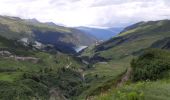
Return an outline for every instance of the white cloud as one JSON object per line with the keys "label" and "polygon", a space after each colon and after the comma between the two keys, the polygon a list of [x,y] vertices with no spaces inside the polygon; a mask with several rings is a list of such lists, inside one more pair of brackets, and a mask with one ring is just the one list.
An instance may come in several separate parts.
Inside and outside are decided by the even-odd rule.
{"label": "white cloud", "polygon": [[0,3],[0,14],[4,15],[17,16],[24,18],[36,18],[41,21],[45,22],[46,21],[52,21],[56,23],[59,23],[64,24],[68,26],[103,26],[107,27],[112,26],[120,26],[139,21],[155,20],[164,19],[169,19],[170,17],[170,1],[168,0],[1,0]]}

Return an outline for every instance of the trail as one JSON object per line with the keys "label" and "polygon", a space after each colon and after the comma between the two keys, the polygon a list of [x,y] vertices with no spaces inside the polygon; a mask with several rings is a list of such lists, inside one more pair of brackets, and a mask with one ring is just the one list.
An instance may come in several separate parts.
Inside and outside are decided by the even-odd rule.
{"label": "trail", "polygon": [[59,90],[60,89],[52,88],[51,88],[49,92],[50,94],[50,99],[48,100],[67,100],[62,94]]}
{"label": "trail", "polygon": [[[113,85],[114,87],[115,88],[119,88],[123,86],[130,78],[132,72],[132,68],[130,67],[129,67],[124,75],[122,75],[120,79],[114,84],[110,87],[111,89]],[[88,97],[87,96],[86,100],[94,100],[94,97],[92,96]],[[107,95],[107,91],[103,92],[101,92],[101,95],[104,95],[102,96]]]}
{"label": "trail", "polygon": [[129,80],[131,75],[132,69],[133,68],[129,67],[126,72],[118,82],[116,84],[117,89],[118,88],[122,86]]}

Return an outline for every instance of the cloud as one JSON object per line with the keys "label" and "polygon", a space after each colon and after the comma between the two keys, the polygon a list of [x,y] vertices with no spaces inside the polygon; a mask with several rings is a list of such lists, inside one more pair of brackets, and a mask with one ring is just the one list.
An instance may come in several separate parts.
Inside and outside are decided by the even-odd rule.
{"label": "cloud", "polygon": [[156,20],[165,19],[169,19],[170,17],[170,1],[168,0],[1,0],[0,3],[0,14],[4,15],[17,16],[24,18],[36,18],[41,21],[45,22],[47,21],[51,21],[69,26],[94,26],[107,27],[116,26],[114,27],[122,26],[140,21]]}

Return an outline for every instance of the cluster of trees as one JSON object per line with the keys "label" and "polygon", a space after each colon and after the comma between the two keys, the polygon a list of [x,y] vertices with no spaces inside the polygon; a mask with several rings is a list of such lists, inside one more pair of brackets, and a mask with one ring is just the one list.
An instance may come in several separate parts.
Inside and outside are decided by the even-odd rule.
{"label": "cluster of trees", "polygon": [[[81,93],[84,87],[82,82],[83,82],[79,73],[74,71],[75,70],[65,68],[63,67],[62,67],[57,70],[58,71],[53,71],[53,69],[49,68],[42,69],[40,72],[35,73],[27,72],[23,73],[22,78],[22,80],[30,80],[41,84],[44,85],[50,89],[51,88],[55,87],[59,89],[66,98],[71,98],[73,96],[77,95]],[[37,91],[38,94],[41,91]]]}
{"label": "cluster of trees", "polygon": [[131,66],[133,70],[132,77],[132,78],[134,81],[143,80],[155,80],[161,78],[164,74],[166,72],[169,70],[170,70],[170,51],[157,49],[148,49],[150,50],[146,50],[141,56],[136,59],[133,59],[131,62]]}

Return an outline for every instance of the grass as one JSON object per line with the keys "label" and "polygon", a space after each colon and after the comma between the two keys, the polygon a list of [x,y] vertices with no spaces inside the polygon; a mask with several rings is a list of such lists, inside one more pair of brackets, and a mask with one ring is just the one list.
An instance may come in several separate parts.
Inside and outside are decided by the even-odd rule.
{"label": "grass", "polygon": [[21,72],[1,72],[0,75],[0,81],[4,81],[13,82],[19,79],[22,74]]}
{"label": "grass", "polygon": [[[61,90],[63,94],[64,95],[71,98],[71,96],[75,96],[76,94],[76,91],[81,89],[79,85],[81,85],[81,79],[79,74],[73,71],[69,71],[69,70],[65,72],[65,71],[60,73],[56,71],[52,70],[54,71],[45,71],[44,73],[40,72],[28,72],[30,71],[22,72],[1,72],[0,75],[0,83],[1,81],[3,82],[10,83],[9,86],[6,84],[0,84],[1,88],[2,87],[0,91],[0,99],[3,100],[9,100],[8,96],[11,95],[10,97],[14,100],[18,100],[17,98],[19,98],[19,100],[27,100],[22,98],[29,98],[29,100],[34,98],[38,98],[42,100],[46,100],[48,99],[50,95],[49,93],[50,89],[54,87],[57,88],[61,89]],[[5,88],[5,87],[9,87],[10,88]],[[31,81],[26,81],[29,80]],[[28,91],[29,93],[26,92]],[[5,92],[6,94],[3,93]],[[45,98],[47,99],[42,99]],[[74,92],[75,94],[73,94]],[[52,74],[53,73],[55,74]],[[21,90],[22,89],[24,90]],[[18,94],[15,94],[16,93]]]}
{"label": "grass", "polygon": [[[158,73],[154,73],[159,75],[160,76],[156,77],[154,75],[154,82],[149,80],[153,80],[152,78],[147,78],[148,76],[146,75],[151,75],[153,74],[152,72],[150,72],[146,74],[143,75],[146,77],[144,77],[141,75],[133,75],[133,74],[136,70],[134,68],[133,69],[134,65],[132,62],[132,75],[132,79],[123,86],[121,87],[111,87],[111,89],[104,93],[102,91],[101,94],[102,95],[94,96],[93,99],[98,100],[168,100],[170,96],[169,91],[170,93],[170,70],[168,69],[160,71],[162,70],[157,70],[162,72],[162,74]],[[138,62],[142,62],[140,64],[138,63],[135,67],[137,69],[148,71],[149,71],[153,68],[154,68],[154,71],[156,71],[155,68],[159,68],[159,67],[163,68],[165,67],[170,68],[168,67],[169,61],[169,56],[170,52],[166,50],[154,49],[149,49],[142,55],[138,58]],[[133,80],[134,76],[136,78],[137,76],[141,76],[142,78],[142,80],[135,82]],[[152,67],[153,62],[156,62],[157,60],[162,61],[164,62],[153,66],[156,66],[154,67]],[[137,74],[144,74],[138,72]],[[147,70],[144,69],[147,67]],[[134,60],[132,61],[135,62]]]}
{"label": "grass", "polygon": [[[165,38],[170,37],[169,22],[164,21],[156,22],[148,22],[141,24],[134,29],[126,31],[119,36],[105,42],[98,46],[93,49],[89,48],[81,55],[89,57],[93,57],[93,55],[97,54],[101,57],[107,58],[111,59],[111,61],[106,63],[102,63],[100,62],[93,65],[88,69],[85,71],[86,85],[89,87],[79,96],[82,97],[91,96],[91,94],[95,95],[102,94],[102,91],[100,89],[101,87],[105,87],[106,84],[110,82],[110,83],[114,83],[114,82],[130,65],[130,63],[132,59],[137,57],[141,52],[142,51],[147,48],[150,48],[152,44],[156,42]],[[114,97],[115,92],[119,90],[113,88],[114,93],[113,91],[110,95],[109,93],[103,94],[107,96],[101,96],[101,98],[97,98],[96,100],[114,100],[113,95]],[[133,91],[130,94],[126,93],[125,94],[126,97],[130,95],[129,100],[136,100],[135,98],[141,95]],[[120,97],[119,99],[114,99],[116,100],[121,100]],[[122,100],[126,100],[127,100],[127,98],[123,99]],[[111,88],[113,84],[110,84]]]}
{"label": "grass", "polygon": [[[77,100],[82,100],[80,99],[84,100],[84,98],[91,96],[97,95],[104,91],[107,91],[110,87],[114,87],[113,85],[120,77],[126,70],[130,65],[128,63],[131,58],[129,58],[131,57],[120,60],[113,60],[109,62],[102,62],[104,63],[100,62],[95,64],[90,68],[88,69],[84,72],[85,76],[85,82],[84,84],[86,88],[84,90],[76,99]],[[122,63],[123,62],[125,63]]]}
{"label": "grass", "polygon": [[[60,88],[64,96],[66,96],[70,98],[74,96],[79,94],[74,92],[78,91],[82,91],[82,83],[81,76],[77,70],[81,69],[84,65],[80,63],[81,62],[74,57],[64,54],[60,53],[56,54],[51,54],[46,52],[32,51],[32,53],[27,55],[28,56],[39,58],[41,60],[37,63],[33,63],[29,61],[17,61],[12,58],[5,58],[1,57],[0,60],[0,89],[1,87],[0,94],[0,99],[3,100],[30,100],[35,99],[46,100],[51,97],[50,96],[49,92],[51,88]],[[20,55],[18,56],[22,56],[22,52],[17,51]],[[66,69],[66,66],[71,63],[70,67]]]}
{"label": "grass", "polygon": [[[170,37],[168,26],[164,28],[159,27],[165,24],[162,22],[157,25],[153,27],[149,26],[143,27],[141,26],[135,30],[133,30],[123,33],[120,39],[120,43],[122,38],[124,42],[117,45],[115,45],[112,40],[99,46],[110,47],[109,49],[96,51],[93,46],[83,52],[82,56],[92,57],[96,54],[105,58],[111,58],[111,60],[107,62],[99,62],[91,64],[87,66],[81,63],[80,59],[73,56],[60,53],[51,54],[47,52],[33,51],[29,48],[22,48],[19,44],[15,51],[15,45],[10,41],[6,39],[2,38],[0,43],[0,47],[8,49],[6,50],[11,50],[13,54],[20,56],[29,56],[38,58],[41,60],[37,63],[32,63],[28,61],[17,61],[13,59],[8,59],[0,58],[0,99],[3,100],[11,100],[9,99],[18,100],[36,99],[43,100],[47,100],[50,96],[49,92],[51,88],[58,88],[62,95],[70,99],[80,100],[90,96],[94,99],[99,100],[144,100],[142,99],[149,100],[168,100],[170,83],[168,76],[166,76],[166,79],[162,79],[157,81],[142,81],[134,83],[130,82],[120,88],[115,88],[115,84],[121,77],[130,65],[130,61],[137,55],[133,55],[134,53],[150,47],[153,43],[166,37]],[[50,28],[43,25],[33,25],[32,28],[38,27],[41,31],[48,31]],[[16,28],[10,29],[14,32],[21,31],[16,24]],[[63,31],[62,29],[56,29],[52,28],[52,31]],[[165,32],[160,32],[158,31],[165,29]],[[67,32],[70,30],[64,30]],[[69,68],[65,67],[69,66]]]}
{"label": "grass", "polygon": [[[169,95],[170,89],[170,84],[169,80],[163,81],[165,80],[160,80],[158,81],[145,82],[141,82],[133,83],[128,85],[124,85],[124,86],[118,89],[114,88],[113,88],[106,94],[98,96],[100,97],[95,97],[95,100],[169,100],[170,94]],[[132,99],[135,98],[137,99]]]}
{"label": "grass", "polygon": [[107,50],[99,52],[100,56],[107,58],[118,59],[122,58],[120,57],[125,57],[131,55],[133,54],[131,53],[138,51],[142,49],[148,48],[155,42],[166,37],[170,37],[170,34],[168,33],[161,33],[157,34],[153,35],[155,36],[151,35],[149,37],[149,35],[146,37],[141,37],[138,39],[124,43],[125,44],[119,45],[117,46]]}

